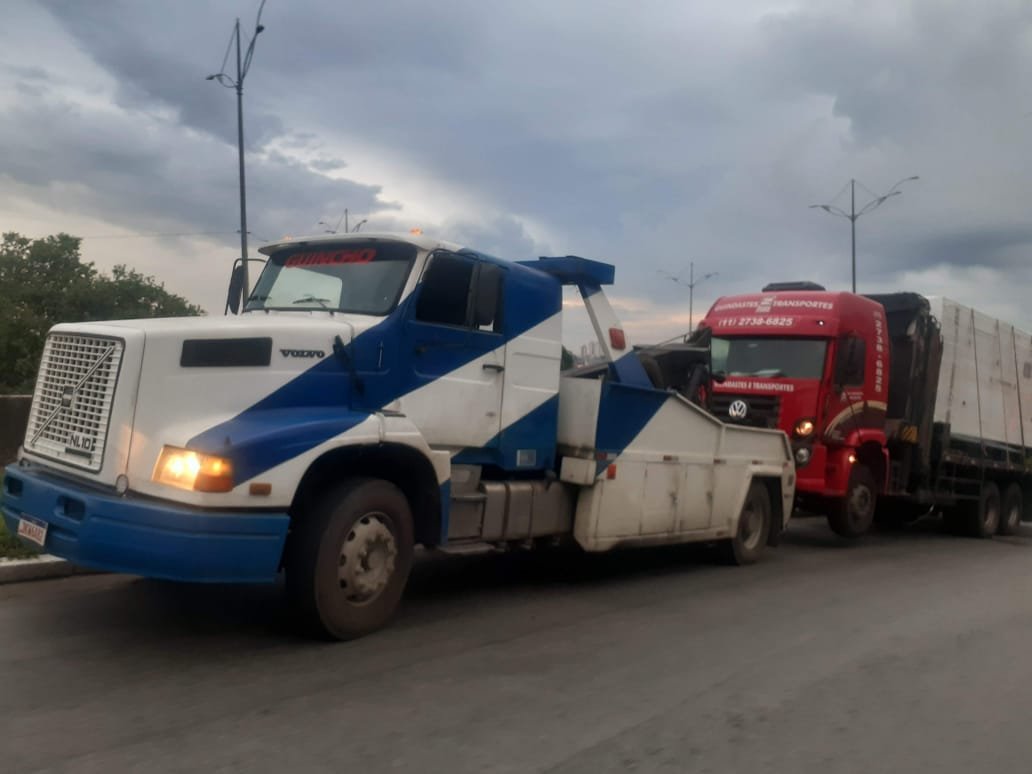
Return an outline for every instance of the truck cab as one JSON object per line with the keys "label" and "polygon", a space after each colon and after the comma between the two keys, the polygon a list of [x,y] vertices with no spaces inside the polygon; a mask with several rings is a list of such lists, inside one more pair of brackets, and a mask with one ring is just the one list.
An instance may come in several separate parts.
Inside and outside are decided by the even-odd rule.
{"label": "truck cab", "polygon": [[721,420],[743,425],[781,429],[789,435],[797,467],[799,505],[827,511],[833,530],[851,538],[865,532],[873,519],[877,496],[884,489],[887,469],[885,426],[889,378],[889,340],[884,306],[870,299],[849,293],[828,292],[810,283],[783,283],[759,293],[718,298],[701,323],[712,332],[712,369],[716,377],[710,407]]}

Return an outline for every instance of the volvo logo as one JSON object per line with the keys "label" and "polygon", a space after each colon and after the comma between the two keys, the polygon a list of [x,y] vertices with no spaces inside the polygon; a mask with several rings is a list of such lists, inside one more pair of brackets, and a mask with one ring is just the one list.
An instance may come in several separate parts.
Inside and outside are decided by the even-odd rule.
{"label": "volvo logo", "polygon": [[325,352],[321,350],[308,350],[286,349],[281,349],[280,351],[283,357],[290,358],[316,358],[321,359],[325,357]]}
{"label": "volvo logo", "polygon": [[740,420],[746,418],[748,411],[748,405],[744,400],[736,399],[730,403],[728,410],[728,414],[730,418]]}

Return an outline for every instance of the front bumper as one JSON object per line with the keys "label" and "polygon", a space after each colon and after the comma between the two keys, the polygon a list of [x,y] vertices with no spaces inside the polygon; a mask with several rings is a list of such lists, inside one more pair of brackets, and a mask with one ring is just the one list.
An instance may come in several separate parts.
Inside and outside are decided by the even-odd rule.
{"label": "front bumper", "polygon": [[286,513],[219,511],[190,508],[173,503],[98,492],[37,470],[13,465],[6,468],[0,509],[9,531],[15,535],[20,517],[25,514],[48,524],[44,551],[85,567],[176,581],[210,583],[272,583],[277,576],[290,520]]}

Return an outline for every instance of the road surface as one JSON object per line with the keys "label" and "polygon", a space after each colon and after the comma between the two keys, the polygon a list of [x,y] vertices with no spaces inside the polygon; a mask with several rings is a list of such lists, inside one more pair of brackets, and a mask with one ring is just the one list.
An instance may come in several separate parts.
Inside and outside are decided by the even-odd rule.
{"label": "road surface", "polygon": [[291,634],[276,588],[187,588],[116,576],[92,576],[0,587],[0,771],[149,772],[654,772],[937,772],[1032,771],[1032,526],[1020,536],[984,542],[946,536],[929,527],[843,545],[820,521],[796,521],[784,545],[759,565],[742,569],[716,566],[699,550],[663,550],[579,558],[519,556],[452,559],[422,563],[396,623],[379,635],[349,644],[311,643]]}

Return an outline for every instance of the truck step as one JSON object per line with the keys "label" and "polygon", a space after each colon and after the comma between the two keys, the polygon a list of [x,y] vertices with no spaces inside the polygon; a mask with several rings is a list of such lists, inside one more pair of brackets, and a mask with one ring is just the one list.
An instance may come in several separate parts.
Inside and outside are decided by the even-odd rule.
{"label": "truck step", "polygon": [[435,552],[446,555],[453,556],[472,556],[485,554],[499,551],[499,548],[491,544],[480,542],[450,544],[446,546],[436,548]]}

